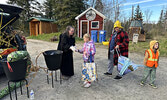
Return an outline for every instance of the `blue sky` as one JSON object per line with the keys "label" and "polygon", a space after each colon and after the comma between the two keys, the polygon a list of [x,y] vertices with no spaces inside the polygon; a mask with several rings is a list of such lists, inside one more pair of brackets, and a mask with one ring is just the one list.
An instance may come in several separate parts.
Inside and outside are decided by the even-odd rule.
{"label": "blue sky", "polygon": [[[167,0],[118,0],[120,1],[124,1],[121,6],[121,10],[123,10],[123,15],[124,13],[127,17],[131,16],[131,9],[133,4],[135,8],[136,8],[139,3],[142,12],[143,14],[145,10],[150,9],[152,11],[152,15],[150,21],[155,21],[157,22],[159,18],[161,10],[165,8],[167,8]],[[0,0],[0,3],[4,3],[2,4],[6,3],[7,0]],[[42,2],[46,0],[38,0],[38,1]]]}
{"label": "blue sky", "polygon": [[150,19],[150,21],[156,21],[156,23],[159,19],[160,14],[161,10],[167,7],[167,0],[125,0],[125,3],[122,3],[123,5],[121,9],[122,9],[124,13],[128,16],[130,16],[132,7],[133,4],[135,9],[139,3],[139,5],[140,7],[143,14],[144,14],[144,11],[148,9],[152,11],[152,15]]}

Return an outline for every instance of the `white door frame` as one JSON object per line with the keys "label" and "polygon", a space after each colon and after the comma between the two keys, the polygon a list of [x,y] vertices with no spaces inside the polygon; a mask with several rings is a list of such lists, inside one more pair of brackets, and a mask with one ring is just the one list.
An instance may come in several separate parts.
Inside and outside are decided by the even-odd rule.
{"label": "white door frame", "polygon": [[77,20],[77,35],[79,38],[79,20]]}
{"label": "white door frame", "polygon": [[87,22],[87,31],[89,34],[89,21],[87,20],[81,20],[80,23],[80,38],[82,38],[82,22]]}

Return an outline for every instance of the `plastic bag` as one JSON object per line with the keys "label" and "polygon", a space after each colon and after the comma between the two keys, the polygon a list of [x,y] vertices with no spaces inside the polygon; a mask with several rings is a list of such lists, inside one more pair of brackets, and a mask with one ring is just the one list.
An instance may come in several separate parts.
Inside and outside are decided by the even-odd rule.
{"label": "plastic bag", "polygon": [[138,67],[144,67],[144,65],[139,65],[134,63],[128,58],[123,56],[119,56],[118,60],[118,64],[117,69],[119,73],[121,76],[126,74],[132,71],[136,71],[134,70],[138,69]]}

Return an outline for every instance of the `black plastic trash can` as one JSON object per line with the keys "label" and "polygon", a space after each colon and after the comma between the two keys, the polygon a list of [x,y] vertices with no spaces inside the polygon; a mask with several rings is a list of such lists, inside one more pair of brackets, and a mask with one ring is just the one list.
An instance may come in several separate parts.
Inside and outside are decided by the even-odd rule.
{"label": "black plastic trash can", "polygon": [[[20,82],[20,86],[21,94],[22,96],[22,88],[21,81],[25,80],[26,81],[26,85],[28,85],[28,81],[26,79],[27,61],[27,57],[26,59],[22,59],[17,61],[11,62],[7,62],[7,59],[4,59],[0,60],[0,62],[2,65],[7,78],[9,80],[8,83],[8,87],[10,95],[10,99],[12,100],[12,97],[10,89],[10,82],[14,82],[15,84],[15,94],[16,100],[17,100],[16,84],[16,82]],[[27,96],[29,99],[29,93],[28,86],[26,86],[27,90]]]}
{"label": "black plastic trash can", "polygon": [[47,66],[49,70],[55,70],[60,69],[61,64],[62,60],[62,57],[63,51],[57,50],[49,50],[47,51],[46,51],[43,53],[45,60]]}
{"label": "black plastic trash can", "polygon": [[[2,65],[7,78],[9,81],[15,82],[25,79],[27,67],[27,59],[23,59],[13,62],[9,62],[9,65],[7,63],[7,59],[3,59],[0,61]],[[9,66],[10,64],[11,70],[9,70]]]}
{"label": "black plastic trash can", "polygon": [[[59,50],[50,50],[43,52],[43,53],[47,67],[48,67],[47,74],[47,82],[49,85],[49,81],[48,70],[51,71],[52,81],[52,87],[54,87],[53,82],[53,71],[55,71],[55,76],[57,82],[57,72],[56,72],[59,68],[60,69],[62,61],[62,59],[63,51]],[[61,83],[61,79],[62,81],[61,76],[61,70],[60,73],[60,85]]]}

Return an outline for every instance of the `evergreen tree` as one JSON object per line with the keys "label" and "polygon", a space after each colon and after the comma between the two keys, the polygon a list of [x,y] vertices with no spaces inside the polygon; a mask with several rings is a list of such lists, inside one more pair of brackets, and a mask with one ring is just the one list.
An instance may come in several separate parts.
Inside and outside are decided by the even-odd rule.
{"label": "evergreen tree", "polygon": [[30,17],[35,16],[41,16],[42,14],[43,13],[39,10],[41,10],[41,6],[39,2],[36,0],[8,0],[8,2],[6,3],[11,4],[15,4],[23,8],[24,10],[21,15],[22,15],[22,18],[23,16],[25,21],[29,19]]}
{"label": "evergreen tree", "polygon": [[162,24],[164,27],[166,31],[167,29],[167,8],[166,10],[163,17],[163,24]]}
{"label": "evergreen tree", "polygon": [[134,19],[137,20],[142,20],[142,13],[140,9],[139,5],[138,5],[135,11]]}
{"label": "evergreen tree", "polygon": [[46,0],[43,5],[44,7],[45,17],[51,19],[55,19],[53,18],[54,16],[54,9],[53,9],[55,4],[55,0]]}
{"label": "evergreen tree", "polygon": [[60,30],[64,30],[66,27],[67,26],[69,25],[76,26],[76,24],[75,17],[82,13],[85,9],[85,5],[83,4],[85,4],[83,0],[55,0],[56,4],[55,2],[54,8],[55,18],[56,20]]}
{"label": "evergreen tree", "polygon": [[36,16],[42,16],[41,8],[42,10],[42,8],[40,4],[37,0],[8,0],[7,3],[10,4],[16,5],[22,7],[23,9],[22,14],[21,12],[20,17],[18,21],[17,20],[17,25],[14,25],[14,27],[19,29],[23,31],[25,32],[23,33],[30,33],[28,32],[29,30],[29,25],[27,21],[29,19],[31,18],[29,17]]}
{"label": "evergreen tree", "polygon": [[160,18],[159,19],[158,24],[162,24],[163,22],[163,18],[164,14],[163,16],[163,10],[161,10]]}

